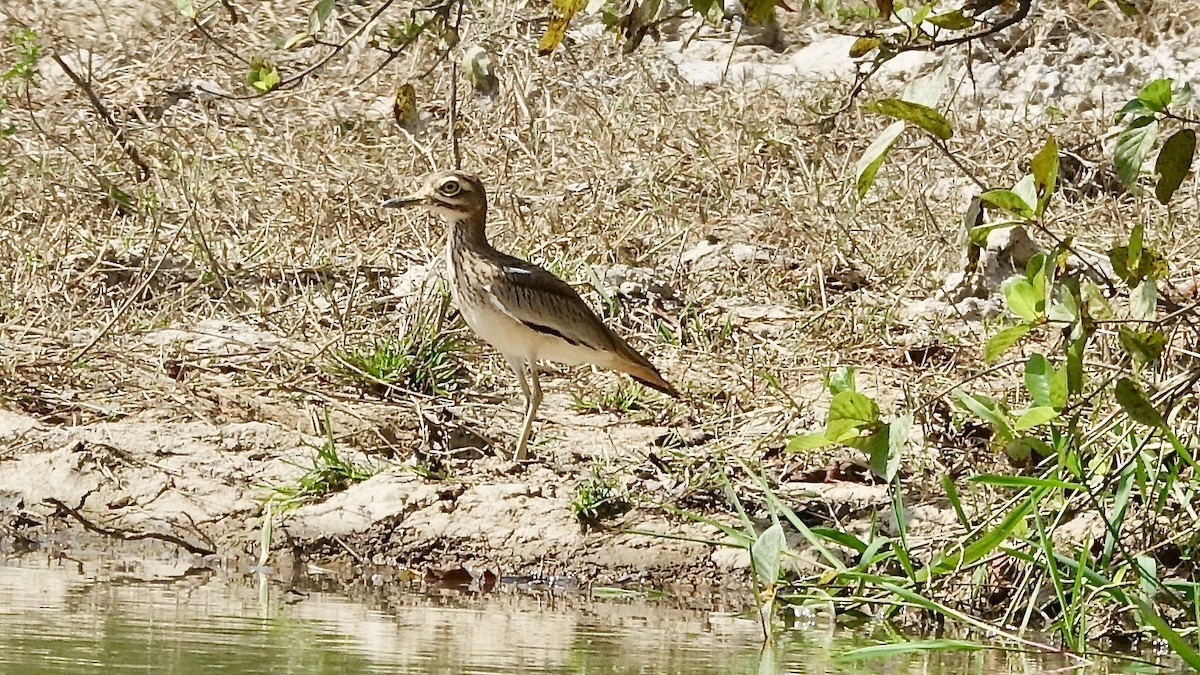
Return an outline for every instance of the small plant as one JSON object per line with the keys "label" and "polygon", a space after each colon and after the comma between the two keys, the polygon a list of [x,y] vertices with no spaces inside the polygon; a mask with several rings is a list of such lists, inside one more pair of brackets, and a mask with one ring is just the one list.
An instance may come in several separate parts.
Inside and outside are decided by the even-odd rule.
{"label": "small plant", "polygon": [[622,514],[631,508],[626,491],[615,475],[603,473],[598,465],[593,465],[589,476],[576,487],[576,494],[572,502],[572,508],[577,518],[585,523],[595,523]]}
{"label": "small plant", "polygon": [[447,395],[457,382],[461,369],[457,358],[465,346],[457,334],[445,330],[445,316],[447,299],[444,295],[436,312],[428,312],[418,308],[406,330],[397,338],[384,338],[364,347],[335,352],[331,370],[348,381],[379,394],[385,393],[393,386],[402,386],[421,393],[436,395]]}
{"label": "small plant", "polygon": [[267,501],[277,504],[279,509],[284,510],[294,508],[345,489],[355,483],[363,481],[371,477],[376,471],[358,465],[338,454],[327,409],[325,415],[326,438],[323,444],[317,448],[310,467],[298,478],[294,484],[271,487],[272,494]]}
{"label": "small plant", "polygon": [[624,380],[613,389],[603,390],[596,394],[573,394],[572,410],[582,413],[627,413],[642,410],[646,407],[643,398],[646,392],[643,386],[635,382]]}

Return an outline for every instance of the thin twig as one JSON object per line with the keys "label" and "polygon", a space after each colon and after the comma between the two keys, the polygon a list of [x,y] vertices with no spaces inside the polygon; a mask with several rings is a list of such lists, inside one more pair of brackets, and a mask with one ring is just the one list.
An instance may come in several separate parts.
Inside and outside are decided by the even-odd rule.
{"label": "thin twig", "polygon": [[69,515],[87,530],[102,535],[126,541],[149,540],[159,540],[179,546],[192,553],[199,555],[213,555],[216,551],[193,544],[175,535],[152,532],[133,531],[103,527],[93,522],[84,516],[77,510],[54,498],[47,498],[42,501],[54,506],[62,513]]}
{"label": "thin twig", "polygon": [[141,157],[136,147],[127,137],[122,128],[88,82],[76,73],[56,52],[52,58],[66,74],[86,95],[94,108],[108,127],[126,155],[139,168],[138,181],[146,181],[152,173],[150,168]]}

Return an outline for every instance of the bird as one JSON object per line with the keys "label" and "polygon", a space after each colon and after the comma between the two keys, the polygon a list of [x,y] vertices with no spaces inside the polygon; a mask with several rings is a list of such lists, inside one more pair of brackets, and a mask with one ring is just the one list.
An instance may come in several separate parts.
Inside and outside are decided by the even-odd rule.
{"label": "bird", "polygon": [[533,423],[543,398],[539,380],[540,362],[544,360],[569,365],[589,364],[627,374],[642,384],[678,399],[682,396],[647,359],[607,326],[570,285],[537,264],[500,252],[489,243],[486,232],[487,198],[483,181],[470,173],[449,169],[424,176],[416,193],[384,200],[383,208],[423,207],[443,219],[448,226],[445,255],[452,298],[464,320],[475,333],[499,351],[515,374],[525,401],[524,419],[512,460],[524,461]]}

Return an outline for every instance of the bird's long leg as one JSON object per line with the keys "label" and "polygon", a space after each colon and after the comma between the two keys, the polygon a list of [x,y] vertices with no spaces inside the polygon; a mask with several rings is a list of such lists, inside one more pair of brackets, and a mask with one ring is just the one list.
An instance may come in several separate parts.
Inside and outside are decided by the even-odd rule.
{"label": "bird's long leg", "polygon": [[525,418],[514,456],[514,461],[521,461],[525,458],[528,441],[536,414],[542,400],[542,393],[539,381],[539,369],[536,361],[528,361],[528,365],[531,382],[531,391],[527,389],[527,405]]}

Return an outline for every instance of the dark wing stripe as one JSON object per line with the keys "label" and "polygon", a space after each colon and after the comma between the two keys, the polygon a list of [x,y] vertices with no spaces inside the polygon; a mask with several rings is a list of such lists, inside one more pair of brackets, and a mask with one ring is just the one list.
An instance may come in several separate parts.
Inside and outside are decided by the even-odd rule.
{"label": "dark wing stripe", "polygon": [[582,343],[565,335],[554,328],[538,324],[528,321],[521,321],[524,325],[537,332],[556,337],[576,346],[582,346]]}

